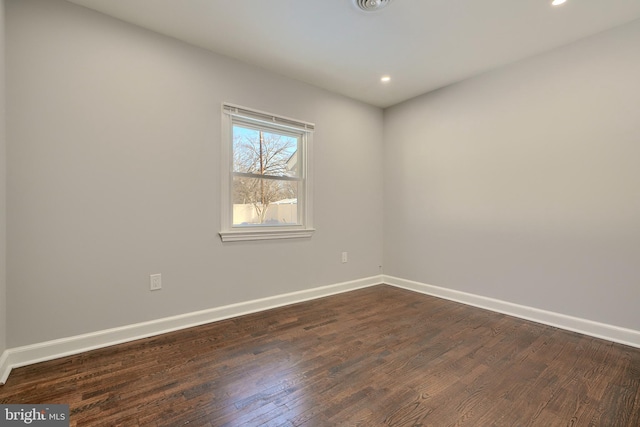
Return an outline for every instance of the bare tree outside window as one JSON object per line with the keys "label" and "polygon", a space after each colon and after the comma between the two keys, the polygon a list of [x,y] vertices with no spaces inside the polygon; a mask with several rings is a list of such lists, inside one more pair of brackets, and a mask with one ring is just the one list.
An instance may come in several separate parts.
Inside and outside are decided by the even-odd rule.
{"label": "bare tree outside window", "polygon": [[234,205],[252,205],[255,211],[258,224],[267,224],[271,222],[277,224],[288,221],[283,218],[267,219],[267,213],[271,204],[284,202],[297,203],[298,183],[299,183],[298,154],[299,137],[248,127],[233,125],[233,174],[232,201]]}

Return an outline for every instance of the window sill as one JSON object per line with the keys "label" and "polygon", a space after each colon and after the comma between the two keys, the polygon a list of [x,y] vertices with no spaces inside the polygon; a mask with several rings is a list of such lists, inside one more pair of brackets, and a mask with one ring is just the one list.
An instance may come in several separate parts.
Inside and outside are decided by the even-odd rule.
{"label": "window sill", "polygon": [[275,230],[271,229],[267,230],[227,231],[220,232],[219,234],[223,242],[245,241],[270,240],[302,238],[309,238],[314,234],[315,229],[310,228],[308,229],[284,230]]}

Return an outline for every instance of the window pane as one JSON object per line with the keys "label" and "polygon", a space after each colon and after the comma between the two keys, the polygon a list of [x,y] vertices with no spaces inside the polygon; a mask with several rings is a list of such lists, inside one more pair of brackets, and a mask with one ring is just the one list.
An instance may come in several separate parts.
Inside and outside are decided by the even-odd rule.
{"label": "window pane", "polygon": [[237,125],[233,125],[233,171],[261,175],[299,177],[298,158],[299,137]]}
{"label": "window pane", "polygon": [[240,177],[235,176],[233,180],[232,196],[233,200],[233,226],[256,225],[299,225],[297,202],[299,181],[288,181],[273,179],[267,179]]}

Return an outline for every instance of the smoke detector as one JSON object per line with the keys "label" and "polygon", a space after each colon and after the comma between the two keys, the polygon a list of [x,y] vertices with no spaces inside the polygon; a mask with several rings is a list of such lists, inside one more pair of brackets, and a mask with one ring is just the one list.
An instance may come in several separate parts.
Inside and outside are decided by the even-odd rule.
{"label": "smoke detector", "polygon": [[362,10],[367,12],[371,12],[379,10],[383,8],[389,4],[392,0],[354,0],[354,3]]}

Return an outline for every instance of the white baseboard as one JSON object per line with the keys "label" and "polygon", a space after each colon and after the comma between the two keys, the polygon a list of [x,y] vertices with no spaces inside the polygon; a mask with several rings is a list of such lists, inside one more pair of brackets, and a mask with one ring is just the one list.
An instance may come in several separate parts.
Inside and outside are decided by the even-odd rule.
{"label": "white baseboard", "polygon": [[15,368],[79,353],[161,334],[239,316],[354,290],[382,283],[382,275],[285,294],[189,313],[126,326],[19,347],[5,350],[0,357],[0,384],[4,384],[13,368]]}
{"label": "white baseboard", "polygon": [[619,327],[486,297],[385,275],[381,275],[352,281],[214,308],[96,332],[49,341],[21,347],[7,349],[0,356],[0,385],[5,383],[12,369],[15,368],[126,342],[235,317],[376,285],[384,283],[393,286],[493,311],[571,331],[635,347],[640,349],[640,331]]}
{"label": "white baseboard", "polygon": [[501,313],[539,323],[630,346],[640,348],[640,331],[634,330],[575,317],[517,304],[482,296],[403,279],[391,276],[383,275],[384,283],[401,288],[441,298]]}
{"label": "white baseboard", "polygon": [[11,371],[11,367],[9,364],[8,358],[9,354],[7,349],[0,354],[0,385],[4,384],[6,381]]}

